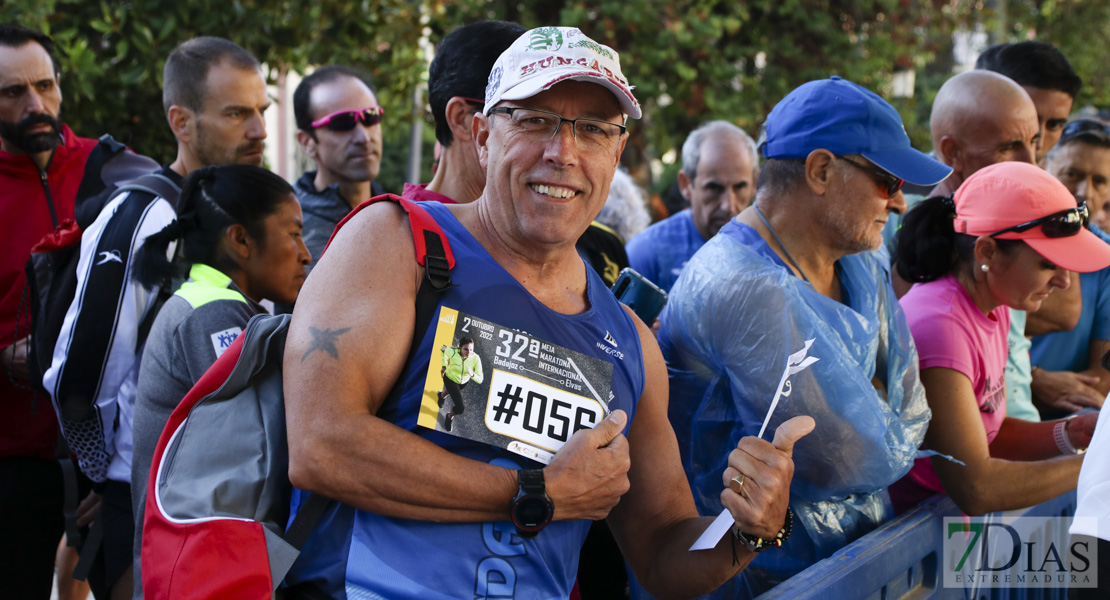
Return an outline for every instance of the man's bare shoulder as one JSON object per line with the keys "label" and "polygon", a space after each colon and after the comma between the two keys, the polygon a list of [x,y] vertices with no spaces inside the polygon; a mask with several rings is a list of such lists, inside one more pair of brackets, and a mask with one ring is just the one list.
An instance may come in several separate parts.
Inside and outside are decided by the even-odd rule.
{"label": "man's bare shoulder", "polygon": [[[403,209],[391,202],[381,202],[363,208],[338,230],[325,253],[306,281],[297,300],[286,345],[287,386],[290,372],[302,379],[313,381],[312,389],[317,390],[328,386],[358,389],[352,397],[352,406],[362,406],[370,400],[380,401],[399,372],[408,348],[406,344],[412,334],[416,290],[423,271],[416,262],[409,220]],[[371,375],[350,367],[360,365],[371,355],[378,366]],[[299,395],[297,390],[287,390],[287,397]]]}
{"label": "man's bare shoulder", "polygon": [[335,233],[321,258],[306,281],[297,304],[313,303],[321,291],[328,296],[351,289],[362,289],[392,278],[411,274],[417,265],[409,220],[404,210],[394,202],[377,202],[360,210]]}
{"label": "man's bare shoulder", "polygon": [[403,237],[411,238],[408,218],[403,208],[398,203],[387,201],[379,201],[362,208],[352,215],[333,236],[322,260],[328,256],[347,251],[356,250],[399,240]]}
{"label": "man's bare shoulder", "polygon": [[397,328],[411,321],[412,306],[423,270],[417,263],[409,220],[403,209],[393,202],[379,202],[362,209],[338,230],[324,254],[306,281],[298,298],[291,327],[292,339],[308,341],[302,334],[314,328],[321,331],[348,328],[370,328],[375,331],[390,331],[399,335],[405,334]]}

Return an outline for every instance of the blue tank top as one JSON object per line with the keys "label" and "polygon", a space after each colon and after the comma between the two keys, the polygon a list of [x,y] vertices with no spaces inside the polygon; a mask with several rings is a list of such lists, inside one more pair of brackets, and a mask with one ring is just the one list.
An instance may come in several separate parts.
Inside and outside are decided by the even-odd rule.
{"label": "blue tank top", "polygon": [[[553,418],[555,408],[546,408],[547,422],[534,401],[545,394],[530,392],[526,403],[512,383],[522,376],[549,383],[562,379],[572,387],[546,394],[552,398],[570,389],[587,398],[601,396],[608,383],[607,411],[623,409],[631,421],[644,386],[643,358],[636,326],[595,272],[585,266],[590,310],[574,316],[554,312],[534,298],[480,246],[443,204],[422,204],[444,229],[456,260],[451,288],[443,294],[437,314],[403,377],[405,391],[394,405],[382,406],[377,415],[459,455],[508,468],[540,468],[544,465],[527,457],[529,451],[542,453],[543,442],[523,444],[524,452],[506,450],[503,438],[499,446],[457,436],[469,426],[474,430],[483,419],[494,428],[510,408],[527,430],[568,438],[575,418],[567,407],[567,419]],[[510,522],[442,524],[385,517],[356,510],[346,564],[347,598],[431,599],[440,598],[568,598],[575,579],[578,553],[590,525],[589,521],[554,521],[532,540],[521,539]],[[485,383],[489,388],[489,404],[498,406],[486,413],[484,390],[468,396],[466,410],[455,418],[451,435],[443,431],[442,417],[429,413],[429,399],[439,387],[440,347],[455,344],[462,335],[474,338],[476,354],[484,361]],[[516,402],[497,401],[501,388],[515,394]],[[611,368],[610,382],[598,379]],[[528,369],[516,369],[514,357]],[[531,352],[536,359],[524,361]]]}

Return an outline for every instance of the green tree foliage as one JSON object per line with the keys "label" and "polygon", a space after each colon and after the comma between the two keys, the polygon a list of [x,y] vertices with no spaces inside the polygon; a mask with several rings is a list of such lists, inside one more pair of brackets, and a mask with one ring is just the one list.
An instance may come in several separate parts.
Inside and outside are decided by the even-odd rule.
{"label": "green tree foliage", "polygon": [[1054,44],[1068,59],[1072,66],[1083,79],[1084,87],[1075,104],[1076,109],[1088,105],[1099,107],[1110,107],[1110,63],[1106,58],[1104,41],[1110,38],[1110,3],[1090,0],[1016,0],[1008,10],[1009,24],[1004,27],[1006,38],[998,41],[1009,42],[1021,41],[1032,37]]}
{"label": "green tree foliage", "polygon": [[[586,34],[621,51],[623,69],[645,108],[645,119],[631,127],[631,139],[623,161],[635,166],[681,146],[687,132],[709,119],[729,119],[756,137],[767,113],[790,90],[807,81],[839,74],[890,98],[892,75],[896,69],[920,69],[933,60],[938,50],[947,50],[951,32],[970,17],[972,11],[961,3],[942,0],[647,0],[631,3],[621,0],[571,0],[524,3],[509,1],[485,0],[459,3],[449,11],[457,22],[482,18],[513,18],[528,27],[555,22],[581,28]],[[928,142],[927,120],[918,126],[915,99],[895,100],[916,143]]]}
{"label": "green tree foliage", "polygon": [[[66,121],[85,136],[108,131],[161,161],[173,157],[175,147],[162,113],[160,97],[162,64],[172,47],[197,34],[228,37],[254,53],[267,65],[272,82],[286,71],[327,63],[351,64],[371,72],[387,113],[382,177],[388,189],[399,191],[407,152],[413,90],[427,76],[420,40],[425,33],[433,44],[458,25],[482,19],[510,19],[528,27],[556,24],[580,27],[588,35],[621,51],[623,68],[645,108],[644,120],[630,124],[631,139],[623,161],[636,169],[680,146],[688,131],[707,119],[727,119],[756,136],[766,115],[778,100],[802,82],[838,74],[888,97],[901,112],[916,146],[928,148],[928,109],[937,88],[951,73],[952,32],[978,23],[1006,33],[1009,42],[1036,36],[1059,45],[1088,84],[1079,102],[1105,104],[1110,70],[1097,43],[1110,35],[1110,4],[1085,0],[1008,0],[1006,15],[993,14],[990,3],[955,0],[511,0],[189,0],[180,3],[160,0],[6,0],[0,10],[0,21],[19,22],[53,34],[62,54]],[[893,73],[904,68],[918,72],[915,97],[891,99]],[[430,114],[424,109],[424,164],[430,163],[432,138]]]}
{"label": "green tree foliage", "polygon": [[268,67],[267,77],[273,83],[288,69],[303,71],[308,65],[336,63],[356,66],[371,73],[391,124],[385,131],[388,147],[400,149],[383,158],[383,173],[394,174],[399,192],[411,113],[411,90],[425,75],[426,67],[417,42],[422,31],[420,5],[406,0],[341,1],[333,0],[188,0],[180,3],[161,0],[98,1],[94,0],[6,0],[0,10],[0,22],[16,22],[53,35],[62,60],[65,121],[82,135],[95,136],[108,131],[137,150],[164,162],[176,156],[176,144],[165,120],[161,99],[162,68],[169,53],[182,41],[201,35],[227,37],[246,48]]}

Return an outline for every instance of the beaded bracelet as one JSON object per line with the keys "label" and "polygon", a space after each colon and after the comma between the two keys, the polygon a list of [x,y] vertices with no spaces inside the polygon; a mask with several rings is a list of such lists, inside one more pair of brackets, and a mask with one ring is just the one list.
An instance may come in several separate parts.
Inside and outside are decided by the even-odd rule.
{"label": "beaded bracelet", "polygon": [[738,527],[734,524],[732,530],[734,539],[746,545],[749,551],[756,553],[766,550],[773,547],[780,547],[789,537],[792,530],[793,514],[792,510],[788,507],[786,513],[785,523],[775,537],[769,539],[765,539],[755,536],[751,536],[740,531]]}

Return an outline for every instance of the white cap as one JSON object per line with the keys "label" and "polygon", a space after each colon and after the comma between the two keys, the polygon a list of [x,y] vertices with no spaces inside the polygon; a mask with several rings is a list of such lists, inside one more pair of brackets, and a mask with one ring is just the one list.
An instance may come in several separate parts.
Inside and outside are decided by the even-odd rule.
{"label": "white cap", "polygon": [[562,81],[573,80],[597,83],[609,89],[619,101],[623,113],[632,118],[640,118],[642,114],[639,104],[621,71],[617,52],[607,46],[595,42],[576,28],[564,27],[542,27],[525,32],[498,58],[490,74],[485,93],[484,113],[488,114],[490,109],[503,100],[522,100],[533,96]]}

